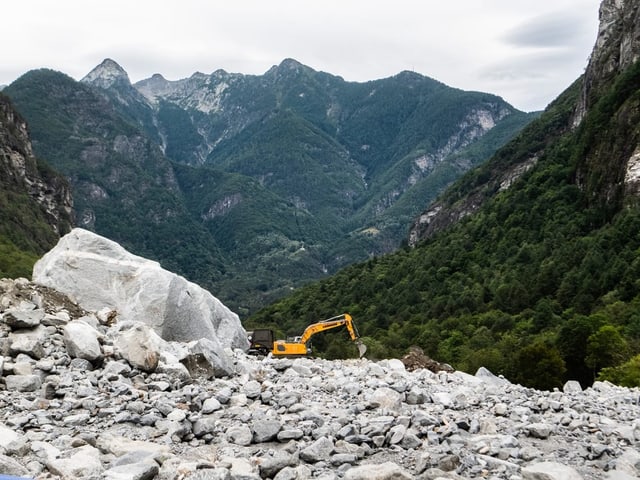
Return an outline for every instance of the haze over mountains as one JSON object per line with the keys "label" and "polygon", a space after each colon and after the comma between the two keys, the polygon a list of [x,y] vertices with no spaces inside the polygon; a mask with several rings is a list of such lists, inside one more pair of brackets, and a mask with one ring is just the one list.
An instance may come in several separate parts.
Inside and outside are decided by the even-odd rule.
{"label": "haze over mountains", "polygon": [[124,69],[108,58],[78,83],[62,73],[44,70],[30,71],[4,90],[30,124],[35,152],[67,177],[74,191],[76,223],[116,241],[137,254],[161,261],[163,265],[210,289],[233,309],[244,316],[305,282],[320,278],[346,265],[397,249],[406,239],[409,223],[444,187],[468,169],[487,158],[536,115],[521,113],[498,97],[485,93],[460,91],[409,71],[390,78],[363,83],[348,82],[288,59],[261,75],[232,74],[219,70],[209,75],[199,73],[173,83],[158,75],[132,85]]}

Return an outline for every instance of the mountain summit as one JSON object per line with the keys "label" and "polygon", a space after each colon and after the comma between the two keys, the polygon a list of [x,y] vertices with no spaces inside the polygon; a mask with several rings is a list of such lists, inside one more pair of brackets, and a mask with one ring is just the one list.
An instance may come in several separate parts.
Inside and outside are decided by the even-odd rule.
{"label": "mountain summit", "polygon": [[118,84],[131,84],[127,73],[118,63],[111,59],[107,58],[101,64],[97,66],[82,79],[81,82],[106,89]]}

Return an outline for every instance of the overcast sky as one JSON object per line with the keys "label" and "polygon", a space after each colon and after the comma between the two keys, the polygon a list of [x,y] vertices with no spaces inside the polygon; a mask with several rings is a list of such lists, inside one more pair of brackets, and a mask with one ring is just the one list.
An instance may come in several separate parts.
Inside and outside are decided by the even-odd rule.
{"label": "overcast sky", "polygon": [[338,75],[349,81],[365,81],[392,76],[403,70],[411,70],[436,79],[454,87],[497,94],[516,107],[526,111],[543,109],[583,72],[597,35],[599,0],[232,0],[55,0],[22,0],[3,3],[0,12],[3,20],[0,47],[0,85],[9,83],[31,69],[45,67],[61,71],[79,80],[105,58],[112,58],[126,70],[133,82],[161,73],[169,80],[184,78],[197,71],[209,73],[221,68],[230,72],[260,75],[286,58],[293,58],[315,69]]}

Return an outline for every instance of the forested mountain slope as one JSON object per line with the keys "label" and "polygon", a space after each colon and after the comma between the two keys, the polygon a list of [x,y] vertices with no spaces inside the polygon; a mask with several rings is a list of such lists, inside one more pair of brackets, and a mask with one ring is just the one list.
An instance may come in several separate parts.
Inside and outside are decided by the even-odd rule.
{"label": "forested mountain slope", "polygon": [[[599,373],[621,383],[640,384],[640,214],[638,191],[640,156],[640,27],[639,2],[602,2],[600,33],[586,72],[526,128],[487,163],[468,173],[417,219],[411,233],[412,248],[346,268],[333,277],[304,289],[250,318],[249,325],[271,325],[287,333],[301,330],[303,325],[341,310],[353,314],[374,355],[402,355],[410,345],[420,345],[430,356],[470,372],[482,365],[515,381],[542,388],[558,386],[569,377],[589,384]],[[344,344],[326,341],[327,355],[339,355]]]}
{"label": "forested mountain slope", "polygon": [[5,90],[31,125],[35,151],[68,178],[74,191],[77,225],[111,238],[137,254],[160,261],[164,266],[204,286],[243,316],[305,283],[319,279],[343,266],[396,249],[404,239],[411,219],[452,180],[486,158],[536,115],[519,112],[498,97],[480,92],[464,92],[412,72],[366,83],[355,83],[312,69],[289,59],[260,76],[232,74],[220,70],[210,75],[198,73],[185,80],[169,81],[158,75],[132,85],[126,72],[113,60],[106,60],[78,83],[62,73],[39,69],[25,74]]}
{"label": "forested mountain slope", "polygon": [[24,120],[16,111],[8,98],[0,93],[0,277],[30,277],[33,263],[44,253],[54,246],[59,237],[70,230],[72,218],[72,206],[71,195],[68,184],[62,176],[56,173],[45,163],[34,156],[26,124]]}

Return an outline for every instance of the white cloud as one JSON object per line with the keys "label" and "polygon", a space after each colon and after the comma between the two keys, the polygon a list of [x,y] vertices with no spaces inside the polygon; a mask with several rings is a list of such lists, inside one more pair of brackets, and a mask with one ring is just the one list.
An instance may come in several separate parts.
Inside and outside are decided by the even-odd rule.
{"label": "white cloud", "polygon": [[341,76],[349,81],[363,81],[390,76],[404,70],[413,70],[459,88],[484,91],[500,95],[517,107],[528,110],[542,108],[581,74],[596,38],[599,0],[501,0],[438,2],[419,0],[326,0],[319,2],[288,0],[181,1],[119,0],[100,2],[93,0],[23,0],[2,5],[4,40],[0,46],[0,84],[9,83],[30,69],[44,67],[54,68],[79,79],[107,56],[124,66],[134,82],[158,72],[171,79],[184,78],[196,71],[208,73],[221,68],[234,72],[259,74],[286,58],[293,58],[313,68]]}

